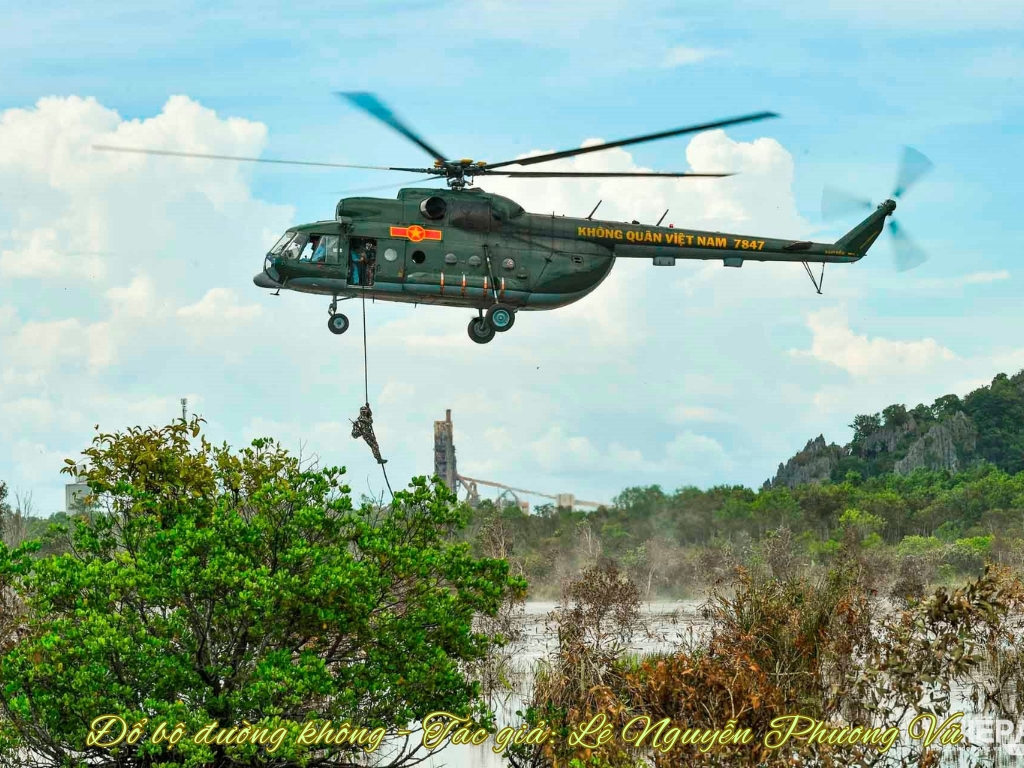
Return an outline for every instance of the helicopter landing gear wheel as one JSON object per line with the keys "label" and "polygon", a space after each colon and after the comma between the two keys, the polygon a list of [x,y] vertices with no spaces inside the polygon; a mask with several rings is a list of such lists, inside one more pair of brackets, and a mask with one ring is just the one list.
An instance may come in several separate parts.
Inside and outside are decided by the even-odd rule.
{"label": "helicopter landing gear wheel", "polygon": [[515,311],[510,307],[503,304],[496,304],[488,308],[486,315],[486,320],[491,327],[497,332],[504,332],[511,329],[515,321]]}
{"label": "helicopter landing gear wheel", "polygon": [[473,341],[479,344],[485,344],[491,341],[495,335],[495,330],[485,318],[481,317],[471,319],[468,328],[468,334]]}
{"label": "helicopter landing gear wheel", "polygon": [[343,334],[349,329],[349,321],[346,315],[342,314],[332,314],[328,321],[328,327],[331,332],[337,335]]}

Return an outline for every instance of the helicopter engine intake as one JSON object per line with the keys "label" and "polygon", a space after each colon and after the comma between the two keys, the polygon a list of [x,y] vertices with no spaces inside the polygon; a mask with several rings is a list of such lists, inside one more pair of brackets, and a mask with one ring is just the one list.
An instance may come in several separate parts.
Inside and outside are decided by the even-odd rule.
{"label": "helicopter engine intake", "polygon": [[425,218],[432,220],[437,220],[443,218],[447,211],[447,202],[442,198],[438,196],[431,196],[422,201],[420,205],[420,211]]}

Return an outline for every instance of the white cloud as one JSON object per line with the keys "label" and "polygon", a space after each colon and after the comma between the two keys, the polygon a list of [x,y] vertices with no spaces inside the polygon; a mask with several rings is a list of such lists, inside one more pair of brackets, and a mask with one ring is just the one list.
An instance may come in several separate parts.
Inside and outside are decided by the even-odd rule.
{"label": "white cloud", "polygon": [[1014,373],[1024,369],[1024,347],[1013,350],[996,354],[993,358],[996,370],[1001,372]]}
{"label": "white cloud", "polygon": [[717,441],[710,437],[685,430],[677,436],[667,447],[667,453],[671,461],[685,463],[696,463],[699,468],[706,470],[709,464],[721,466],[731,467],[732,463],[722,445]]}
{"label": "white cloud", "polygon": [[3,305],[0,308],[0,331],[2,331],[6,328],[13,325],[16,321],[17,313],[13,306]]}
{"label": "white cloud", "polygon": [[729,471],[736,465],[722,445],[711,437],[688,430],[679,433],[665,445],[654,447],[647,440],[645,450],[613,440],[604,447],[596,446],[588,437],[568,434],[561,424],[551,427],[543,437],[529,445],[532,460],[547,471],[571,473],[578,472],[612,472],[617,475],[632,475],[633,483],[640,482],[636,475],[648,477],[669,476],[684,482],[702,481],[717,472]]}
{"label": "white cloud", "polygon": [[54,420],[55,410],[51,402],[45,399],[36,397],[25,397],[0,404],[0,416],[9,424],[18,424],[24,426],[31,426],[48,425]]}
{"label": "white cloud", "polygon": [[879,337],[870,338],[866,335],[857,335],[850,327],[845,312],[837,307],[810,313],[806,322],[812,334],[811,348],[807,350],[792,350],[793,355],[810,357],[836,366],[855,376],[875,376],[900,373],[921,373],[940,363],[952,361],[956,356],[949,350],[930,338],[914,341],[897,341]]}
{"label": "white cloud", "polygon": [[114,286],[107,290],[106,295],[110,302],[114,316],[136,320],[152,316],[155,312],[158,299],[156,288],[152,279],[147,275],[142,274],[133,278],[130,284],[123,286]]}
{"label": "white cloud", "polygon": [[0,249],[0,276],[20,278],[49,277],[81,277],[93,279],[103,275],[105,268],[101,255],[77,251],[71,243],[62,240],[60,230],[44,226],[28,231],[13,229],[6,236],[12,247]]}
{"label": "white cloud", "polygon": [[561,425],[554,425],[542,437],[530,443],[530,450],[536,462],[556,471],[560,469],[567,470],[593,467],[600,459],[600,453],[586,436],[568,436]]}
{"label": "white cloud", "polygon": [[112,361],[114,353],[107,334],[110,326],[105,322],[85,324],[74,318],[50,321],[29,321],[20,326],[16,334],[5,339],[6,353],[0,363],[13,377],[19,370],[52,371],[63,363],[85,363],[94,370],[106,366]]}
{"label": "white cloud", "polygon": [[732,420],[729,415],[721,412],[717,409],[703,406],[685,405],[677,405],[670,411],[670,418],[674,423],[696,422],[727,422]]}
{"label": "white cloud", "polygon": [[723,52],[716,49],[706,48],[698,48],[681,45],[670,48],[666,53],[662,65],[663,67],[670,68],[695,64],[703,61],[710,57],[721,55]]}
{"label": "white cloud", "polygon": [[975,285],[986,285],[1011,279],[1011,274],[1008,270],[1004,270],[979,271],[957,276],[941,278],[920,278],[911,283],[911,289],[916,288],[925,289],[926,291],[940,293],[951,289],[958,290]]}
{"label": "white cloud", "polygon": [[[215,384],[199,370],[198,352],[182,332],[204,324],[208,333],[260,321],[263,307],[241,300],[232,289],[212,286],[237,284],[241,274],[246,287],[268,243],[291,222],[292,209],[253,200],[249,188],[250,169],[234,164],[98,152],[93,144],[245,155],[260,154],[266,139],[266,126],[237,118],[224,118],[184,96],[171,97],[157,116],[129,121],[90,98],[44,98],[31,108],[0,110],[0,188],[5,191],[0,217],[0,389],[0,476],[14,484],[42,482],[56,498],[62,479],[40,463],[51,456],[75,454],[87,444],[95,422],[110,430],[137,423],[165,423],[177,413],[177,400],[186,385],[170,383],[179,371],[209,392]],[[189,397],[196,404],[204,392]]]}
{"label": "white cloud", "polygon": [[378,399],[381,404],[399,404],[408,402],[416,393],[416,387],[410,383],[394,380],[389,380],[385,385]]}
{"label": "white cloud", "polygon": [[259,304],[240,305],[237,294],[232,290],[221,288],[213,288],[208,290],[201,300],[191,305],[180,307],[177,311],[178,316],[197,323],[207,332],[214,329],[223,329],[226,325],[230,326],[250,321],[262,314],[262,308]]}

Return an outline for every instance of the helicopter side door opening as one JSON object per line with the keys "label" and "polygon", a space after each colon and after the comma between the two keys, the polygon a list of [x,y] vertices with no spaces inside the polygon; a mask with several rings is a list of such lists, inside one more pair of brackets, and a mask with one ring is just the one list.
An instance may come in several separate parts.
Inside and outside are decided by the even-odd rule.
{"label": "helicopter side door opening", "polygon": [[368,287],[373,285],[376,270],[377,244],[376,238],[369,238],[351,237],[349,245],[348,270],[347,281],[349,285],[356,286]]}

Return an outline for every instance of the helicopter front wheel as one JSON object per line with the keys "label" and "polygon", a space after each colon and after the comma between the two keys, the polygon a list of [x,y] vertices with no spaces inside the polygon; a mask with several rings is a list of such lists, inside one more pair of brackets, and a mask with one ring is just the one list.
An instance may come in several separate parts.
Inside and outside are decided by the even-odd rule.
{"label": "helicopter front wheel", "polygon": [[468,328],[468,334],[473,341],[479,344],[485,344],[491,341],[495,335],[495,330],[485,318],[481,317],[471,319]]}
{"label": "helicopter front wheel", "polygon": [[486,319],[490,326],[497,332],[504,332],[511,329],[515,321],[515,311],[510,307],[500,303],[489,307],[486,313]]}
{"label": "helicopter front wheel", "polygon": [[331,332],[337,335],[345,333],[349,327],[349,321],[346,315],[342,314],[332,314],[328,321],[328,327]]}

